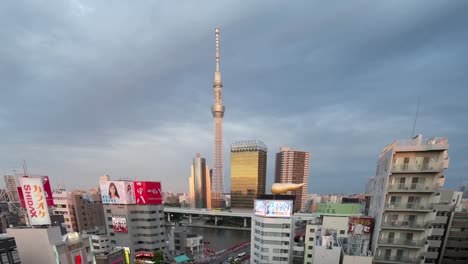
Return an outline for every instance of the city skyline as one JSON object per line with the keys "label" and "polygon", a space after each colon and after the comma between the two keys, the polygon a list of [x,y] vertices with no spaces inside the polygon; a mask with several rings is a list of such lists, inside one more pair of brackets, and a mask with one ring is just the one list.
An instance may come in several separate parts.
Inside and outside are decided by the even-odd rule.
{"label": "city skyline", "polygon": [[[21,168],[22,160],[26,160],[30,174],[49,175],[52,183],[81,188],[97,185],[97,177],[110,172],[113,179],[124,178],[163,181],[165,191],[188,191],[186,181],[192,156],[199,151],[211,162],[213,127],[209,107],[212,103],[213,29],[219,25],[223,32],[223,80],[226,85],[223,101],[230,109],[224,121],[224,152],[229,154],[229,145],[236,140],[259,138],[275,152],[283,145],[311,152],[309,193],[362,192],[369,177],[375,175],[376,157],[386,145],[399,138],[410,138],[418,97],[421,105],[415,133],[426,136],[436,135],[450,138],[451,165],[446,174],[445,188],[457,188],[460,181],[466,180],[468,144],[465,139],[468,108],[466,103],[468,80],[464,70],[467,59],[467,3],[428,1],[381,3],[356,2],[337,5],[329,3],[286,4],[271,4],[267,9],[259,2],[248,8],[241,4],[213,3],[178,5],[182,17],[177,19],[163,11],[176,6],[136,3],[131,13],[125,4],[111,5],[86,1],[75,1],[54,5],[2,3],[0,21],[4,26],[0,30],[5,41],[0,49],[0,58],[5,66],[0,68],[0,77],[6,85],[0,88],[0,145],[4,151],[0,155],[0,169],[4,175]],[[267,164],[267,187],[274,181],[274,155],[270,155]],[[224,155],[225,190],[229,190],[229,155]],[[204,12],[198,15],[191,10],[202,5]]]}

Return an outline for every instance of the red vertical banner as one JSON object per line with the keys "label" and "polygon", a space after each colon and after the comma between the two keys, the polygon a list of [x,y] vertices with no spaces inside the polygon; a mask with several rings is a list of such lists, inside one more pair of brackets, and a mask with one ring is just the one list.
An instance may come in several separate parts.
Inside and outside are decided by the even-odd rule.
{"label": "red vertical banner", "polygon": [[160,182],[151,182],[135,181],[134,184],[135,196],[135,200],[136,204],[162,204],[163,199],[162,197],[162,193],[161,186]]}

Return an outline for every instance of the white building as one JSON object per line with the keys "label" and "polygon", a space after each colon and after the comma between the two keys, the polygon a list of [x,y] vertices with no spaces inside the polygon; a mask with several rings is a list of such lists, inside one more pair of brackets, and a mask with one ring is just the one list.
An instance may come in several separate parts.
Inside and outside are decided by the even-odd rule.
{"label": "white building", "polygon": [[251,249],[251,263],[269,263],[273,264],[278,263],[289,263],[290,254],[291,228],[291,218],[272,218],[257,216],[253,216],[252,221],[251,242],[252,240]]}
{"label": "white building", "polygon": [[94,251],[97,254],[108,252],[112,251],[113,249],[109,236],[106,234],[99,235],[91,234],[90,236]]}
{"label": "white building", "polygon": [[204,252],[203,236],[201,235],[190,233],[184,230],[180,230],[182,231],[175,231],[174,234],[174,247],[177,255],[185,254],[196,255]]}
{"label": "white building", "polygon": [[437,235],[442,231],[437,228],[429,228],[436,215],[433,204],[438,203],[440,196],[438,192],[440,186],[444,185],[444,171],[448,166],[449,161],[448,154],[448,138],[435,138],[422,142],[422,136],[418,135],[412,139],[406,140],[399,140],[386,147],[381,153],[377,165],[377,169],[369,214],[375,219],[375,226],[372,241],[372,248],[375,263],[423,263],[424,254],[428,249],[427,241],[429,236]]}
{"label": "white building", "polygon": [[271,201],[259,200],[255,200],[255,205],[254,214],[252,217],[251,240],[251,263],[269,263],[273,264],[280,263],[290,263],[292,246],[292,209],[293,211],[292,201],[285,201],[275,200]]}
{"label": "white building", "polygon": [[340,237],[348,237],[349,220],[349,216],[329,216],[323,215],[320,221],[309,221],[306,226],[304,243],[304,264],[329,263],[339,263],[342,249],[338,239]]}

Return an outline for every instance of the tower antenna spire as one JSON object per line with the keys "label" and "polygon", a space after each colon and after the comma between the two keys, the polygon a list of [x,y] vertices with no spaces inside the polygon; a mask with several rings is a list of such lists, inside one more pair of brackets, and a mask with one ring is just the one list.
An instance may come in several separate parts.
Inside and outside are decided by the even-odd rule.
{"label": "tower antenna spire", "polygon": [[411,138],[415,137],[414,136],[416,124],[418,116],[420,105],[420,98],[418,95],[418,102],[416,111],[415,116],[414,122],[413,125],[412,134]]}
{"label": "tower antenna spire", "polygon": [[220,70],[219,60],[220,56],[219,49],[219,36],[220,30],[221,29],[217,28],[215,30],[216,50],[216,71],[219,72]]}

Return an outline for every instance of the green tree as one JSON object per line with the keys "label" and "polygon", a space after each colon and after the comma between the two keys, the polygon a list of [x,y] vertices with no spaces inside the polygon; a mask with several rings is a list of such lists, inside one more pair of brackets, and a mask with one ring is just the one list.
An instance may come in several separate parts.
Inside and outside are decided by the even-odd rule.
{"label": "green tree", "polygon": [[154,254],[152,261],[156,264],[164,264],[164,252],[161,250],[157,251],[155,251]]}

